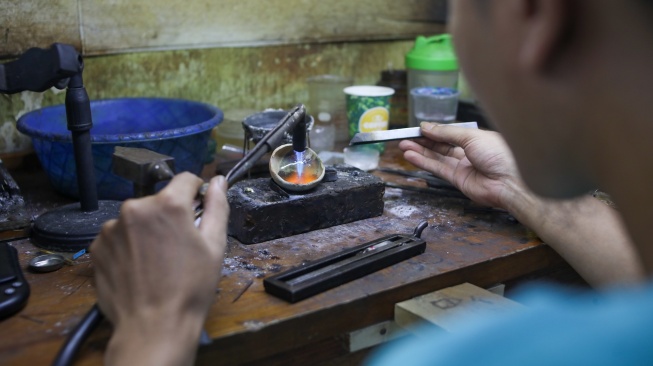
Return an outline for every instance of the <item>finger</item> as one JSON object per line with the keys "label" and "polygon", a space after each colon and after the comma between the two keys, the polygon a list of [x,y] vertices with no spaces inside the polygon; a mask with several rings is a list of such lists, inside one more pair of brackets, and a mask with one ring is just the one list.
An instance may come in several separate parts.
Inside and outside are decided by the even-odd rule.
{"label": "finger", "polygon": [[204,201],[204,212],[202,220],[199,227],[203,237],[210,243],[217,243],[223,246],[226,242],[226,234],[229,215],[229,206],[226,194],[228,188],[226,179],[222,176],[218,176],[211,179]]}
{"label": "finger", "polygon": [[422,147],[427,149],[431,149],[431,147],[438,142],[436,142],[427,138],[415,138],[417,139],[404,140],[400,141],[399,146],[401,150],[405,151],[409,149],[410,146],[415,152],[417,148]]}
{"label": "finger", "polygon": [[437,124],[425,122],[421,122],[420,126],[422,134],[429,139],[437,142],[446,143],[464,148],[474,139],[486,132],[481,130],[443,124]]}
{"label": "finger", "polygon": [[98,298],[101,299],[100,294],[110,293],[114,292],[114,282],[111,275],[107,275],[112,269],[111,265],[107,265],[106,260],[102,259],[92,252],[91,256],[93,267],[94,274],[93,279],[93,284],[98,294]]}
{"label": "finger", "polygon": [[404,151],[411,150],[430,158],[434,158],[438,155],[442,155],[459,159],[465,158],[465,153],[463,149],[447,143],[443,143],[432,141],[426,147],[422,141],[415,141],[405,140],[400,143],[400,148]]}
{"label": "finger", "polygon": [[441,154],[429,149],[424,148],[418,144],[414,144],[414,146],[407,146],[409,149],[404,154],[404,158],[417,167],[431,172],[439,176],[446,174],[454,174],[448,170],[452,170],[457,165],[460,160],[456,157],[452,157]]}
{"label": "finger", "polygon": [[459,160],[465,158],[465,152],[463,148],[446,143],[436,143],[432,148],[433,151],[445,156],[455,158]]}
{"label": "finger", "polygon": [[184,200],[189,202],[189,206],[196,196],[199,189],[203,182],[200,178],[193,174],[187,172],[183,172],[175,176],[161,192],[164,194],[171,194]]}
{"label": "finger", "polygon": [[103,224],[101,228],[100,232],[90,245],[87,250],[88,253],[98,254],[99,252],[99,256],[108,255],[107,251],[107,247],[104,243],[104,237],[108,236],[111,231],[114,230],[118,222],[118,219],[110,219]]}
{"label": "finger", "polygon": [[107,280],[107,277],[101,274],[95,275],[95,285],[96,293],[98,301],[97,302],[101,312],[111,323],[115,325],[116,320],[116,314],[112,306],[110,306],[111,302],[109,298],[110,294],[115,293],[114,289],[111,285]]}
{"label": "finger", "polygon": [[437,176],[452,183],[456,167],[460,160],[455,158],[440,155],[437,159],[428,158],[414,151],[406,151],[404,154],[405,159],[417,167],[430,172]]}

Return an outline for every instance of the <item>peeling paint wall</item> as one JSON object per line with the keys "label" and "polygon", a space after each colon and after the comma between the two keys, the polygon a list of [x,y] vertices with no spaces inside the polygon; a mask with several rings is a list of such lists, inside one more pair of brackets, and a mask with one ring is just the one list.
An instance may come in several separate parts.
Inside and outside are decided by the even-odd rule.
{"label": "peeling paint wall", "polygon": [[0,57],[20,54],[31,46],[46,47],[54,41],[72,44],[87,55],[133,52],[147,50],[159,50],[314,43],[372,40],[397,40],[413,38],[417,35],[433,33],[440,29],[439,22],[446,11],[446,0],[263,0],[71,0],[0,0]]}
{"label": "peeling paint wall", "polygon": [[45,93],[24,92],[12,97],[4,95],[0,95],[0,124],[0,153],[9,152],[24,151],[32,146],[29,138],[18,131],[15,126],[17,119],[28,112],[42,107]]}

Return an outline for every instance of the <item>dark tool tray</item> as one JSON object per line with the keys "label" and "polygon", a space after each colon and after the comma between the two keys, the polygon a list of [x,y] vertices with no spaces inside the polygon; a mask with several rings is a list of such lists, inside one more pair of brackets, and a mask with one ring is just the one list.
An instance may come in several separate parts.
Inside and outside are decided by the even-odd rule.
{"label": "dark tool tray", "polygon": [[427,224],[423,223],[421,230],[416,229],[416,234],[412,236],[399,234],[391,235],[337,253],[267,278],[263,281],[266,292],[292,303],[296,302],[376,271],[424,252],[427,244],[418,236]]}

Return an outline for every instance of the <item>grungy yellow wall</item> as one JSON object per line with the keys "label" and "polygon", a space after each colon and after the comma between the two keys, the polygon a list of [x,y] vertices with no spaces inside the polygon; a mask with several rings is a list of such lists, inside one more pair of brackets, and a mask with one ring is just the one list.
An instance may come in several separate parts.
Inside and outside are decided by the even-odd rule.
{"label": "grungy yellow wall", "polygon": [[355,83],[375,84],[381,71],[390,65],[396,68],[403,68],[403,56],[413,46],[411,41],[397,42],[388,42],[292,45],[250,48],[223,48],[159,52],[155,53],[138,53],[89,59],[85,73],[90,94],[96,98],[109,98],[121,96],[158,96],[193,99],[215,104],[224,109],[242,108],[259,109],[270,107],[285,107],[307,101],[305,78],[322,74],[333,74],[352,77]]}
{"label": "grungy yellow wall", "polygon": [[[404,68],[404,55],[412,46],[415,36],[438,34],[446,29],[436,21],[443,16],[445,0],[219,0],[0,0],[0,57],[7,61],[31,47],[47,47],[54,42],[73,43],[85,56],[84,80],[91,99],[149,96],[181,98],[206,102],[226,110],[245,109],[284,108],[307,101],[306,78],[324,73],[352,77],[356,84],[375,84],[381,70],[391,67]],[[63,103],[65,93],[52,90],[41,94],[27,92],[10,96],[0,94],[0,131],[7,131],[24,112],[44,106]],[[0,152],[5,151],[0,140]]]}
{"label": "grungy yellow wall", "polygon": [[151,50],[202,48],[374,40],[410,39],[420,34],[434,33],[440,28],[435,22],[442,18],[445,11],[446,0],[243,0],[0,0],[0,57],[19,54],[31,46],[46,47],[55,41],[74,45],[86,55],[129,52]]}

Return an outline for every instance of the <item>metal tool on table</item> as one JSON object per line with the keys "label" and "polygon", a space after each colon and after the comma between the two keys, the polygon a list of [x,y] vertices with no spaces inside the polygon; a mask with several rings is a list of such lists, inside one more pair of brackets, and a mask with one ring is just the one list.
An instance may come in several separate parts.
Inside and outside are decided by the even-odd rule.
{"label": "metal tool on table", "polygon": [[33,272],[44,273],[52,272],[57,270],[63,267],[66,262],[66,258],[60,254],[53,253],[51,254],[44,254],[36,256],[30,259],[28,268]]}
{"label": "metal tool on table", "polygon": [[378,168],[373,171],[383,173],[424,180],[428,187],[420,187],[404,184],[399,184],[392,182],[384,181],[385,187],[430,194],[444,197],[470,199],[454,186],[448,182],[442,179],[436,177],[430,173],[425,171],[412,171],[388,168]]}
{"label": "metal tool on table", "polygon": [[174,158],[166,155],[160,154],[150,150],[141,148],[131,148],[117,146],[113,155],[113,173],[132,182],[134,187],[134,197],[141,197],[154,194],[156,190],[156,184],[159,182],[172,179],[175,167]]}
{"label": "metal tool on table", "polygon": [[[418,138],[422,137],[422,135],[420,127],[412,127],[410,128],[406,128],[369,132],[363,133],[363,132],[355,134],[351,140],[349,145],[357,145],[374,143],[398,140]],[[446,124],[446,126],[453,126],[477,129],[478,127],[477,122],[462,122],[458,123],[454,123]]]}
{"label": "metal tool on table", "polygon": [[429,225],[425,220],[417,226],[412,235],[397,234],[391,235],[345,250],[310,263],[264,279],[264,289],[269,293],[292,303],[299,301],[345,283],[361,277],[424,252],[426,245],[425,241],[421,238],[422,231]]}
{"label": "metal tool on table", "polygon": [[427,183],[428,187],[433,188],[449,190],[454,191],[459,191],[456,187],[447,181],[440,178],[436,177],[431,173],[426,171],[418,170],[413,171],[400,169],[386,168],[379,167],[372,171],[401,176],[408,178],[415,178],[423,180]]}
{"label": "metal tool on table", "polygon": [[[142,197],[156,193],[156,187],[158,183],[171,179],[175,176],[174,169],[174,158],[145,149],[140,148],[116,147],[113,157],[113,173],[132,182],[134,186],[134,197]],[[203,211],[202,206],[202,201],[208,188],[208,183],[204,183],[198,191],[196,202],[193,208],[195,213],[195,220],[199,217]]]}

